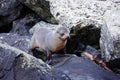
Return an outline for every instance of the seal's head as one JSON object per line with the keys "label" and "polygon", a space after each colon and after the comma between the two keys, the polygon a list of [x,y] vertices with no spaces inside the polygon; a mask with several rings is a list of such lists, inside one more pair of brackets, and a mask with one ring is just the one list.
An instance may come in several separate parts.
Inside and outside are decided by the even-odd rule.
{"label": "seal's head", "polygon": [[68,39],[69,37],[70,39],[70,34],[69,36],[70,32],[69,29],[66,27],[58,27],[56,31],[56,34],[58,34],[60,40],[64,41]]}

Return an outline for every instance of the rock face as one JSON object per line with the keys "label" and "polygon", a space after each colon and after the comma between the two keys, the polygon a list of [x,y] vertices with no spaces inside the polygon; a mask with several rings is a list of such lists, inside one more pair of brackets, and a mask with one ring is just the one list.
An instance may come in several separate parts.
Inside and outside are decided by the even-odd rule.
{"label": "rock face", "polygon": [[70,80],[69,77],[68,77],[64,74],[61,72],[57,71],[53,71],[50,66],[46,64],[41,60],[34,57],[26,53],[25,52],[11,46],[6,43],[0,41],[0,53],[1,51],[0,56],[0,80],[21,80],[22,77],[22,80],[54,80],[52,79],[57,80]]}
{"label": "rock face", "polygon": [[22,78],[22,80],[53,80],[51,79],[58,80],[81,80],[79,79],[86,80],[92,79],[95,80],[107,80],[105,79],[114,80],[119,80],[119,77],[117,76],[113,73],[107,71],[101,68],[97,65],[91,61],[86,59],[84,59],[80,57],[69,55],[63,56],[65,55],[61,55],[57,57],[53,58],[53,62],[55,63],[52,68],[48,65],[44,63],[41,59],[38,59],[28,54],[27,54],[29,49],[28,48],[29,41],[29,37],[24,36],[20,36],[16,34],[10,33],[4,33],[0,34],[0,71],[0,79],[3,80],[21,80],[21,76]]}
{"label": "rock face", "polygon": [[[13,27],[9,25],[12,21],[16,19],[20,14],[21,8],[22,10],[22,5],[19,4],[21,3],[16,0],[0,0],[0,29],[1,27],[0,32],[6,31],[8,31],[4,29],[8,28],[9,29],[11,27]],[[6,26],[8,27],[3,27]]]}
{"label": "rock face", "polygon": [[84,0],[58,0],[60,1],[52,0],[47,0],[50,1],[50,6],[51,12],[59,22],[61,24],[69,26],[67,27],[72,27],[78,25],[78,24],[81,25],[81,28],[86,26],[89,25],[93,24],[94,25],[97,27],[101,27],[100,26],[102,23],[102,19],[101,15],[104,13],[104,9],[102,8],[101,4],[104,4],[104,1],[103,1],[100,3],[99,1],[93,0],[86,0],[88,1]]}
{"label": "rock face", "polygon": [[[111,0],[112,2],[116,3],[120,3],[120,0]],[[106,0],[108,1],[110,0],[108,0]]]}
{"label": "rock face", "polygon": [[50,12],[50,6],[48,1],[44,0],[18,0],[27,6],[38,14],[42,19],[47,21],[48,22],[53,23],[57,23],[57,21],[56,20]]}
{"label": "rock face", "polygon": [[116,4],[110,1],[90,0],[61,0],[58,1],[54,0],[48,0],[50,3],[50,8],[51,12],[55,18],[59,21],[60,24],[65,25],[71,28],[71,26],[73,30],[73,34],[77,35],[79,41],[81,41],[81,42],[86,44],[87,45],[91,45],[97,48],[99,48],[100,31],[100,29],[103,25],[104,21],[103,16],[105,12],[109,9],[113,8],[115,5]]}
{"label": "rock face", "polygon": [[11,46],[15,47],[27,53],[29,49],[28,49],[30,38],[31,37],[25,36],[20,36],[16,34],[10,33],[1,33],[0,36],[0,41],[2,41],[10,45]]}
{"label": "rock face", "polygon": [[112,60],[118,58],[116,59],[120,58],[120,22],[119,24],[120,18],[119,14],[120,12],[120,7],[119,9],[117,8],[106,12],[104,16],[105,20],[106,21],[105,26],[102,27],[101,32],[101,37],[100,41],[101,45],[101,49],[103,52],[103,58],[107,61]]}
{"label": "rock face", "polygon": [[[120,7],[119,0],[83,0],[58,0],[60,1],[52,0],[48,0],[50,3],[50,8],[51,12],[55,18],[59,21],[60,24],[65,25],[66,25],[71,28],[72,26],[73,30],[73,34],[77,35],[79,39],[82,43],[85,43],[96,47],[97,48],[99,48],[99,44],[100,34],[101,34],[101,38],[100,47],[104,56],[102,57],[105,58],[107,62],[108,61],[111,59],[120,58],[119,49],[120,48],[119,45],[119,26],[120,26],[119,22],[118,22],[120,18],[118,14],[120,13]],[[100,32],[100,28],[102,28],[101,31],[101,33]],[[106,26],[106,28],[104,24],[108,25]],[[97,47],[96,46],[97,44]]]}
{"label": "rock face", "polygon": [[27,15],[22,19],[18,20],[17,20],[13,22],[13,26],[10,32],[11,33],[15,33],[21,35],[25,36],[23,35],[29,35],[29,29],[35,25],[35,23],[39,22],[41,20],[37,15],[33,14],[29,14]]}
{"label": "rock face", "polygon": [[53,64],[54,62],[57,63],[52,66],[56,69],[56,70],[61,71],[66,74],[69,75],[70,79],[73,80],[119,80],[120,78],[118,76],[111,72],[107,71],[103,69],[102,68],[91,61],[87,59],[79,57],[72,55],[68,55],[64,56],[55,58],[53,58]]}

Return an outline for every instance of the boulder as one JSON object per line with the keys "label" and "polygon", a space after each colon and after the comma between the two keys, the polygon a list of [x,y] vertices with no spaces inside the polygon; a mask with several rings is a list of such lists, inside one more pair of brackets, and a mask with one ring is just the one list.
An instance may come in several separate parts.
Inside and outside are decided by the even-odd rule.
{"label": "boulder", "polygon": [[27,53],[28,53],[29,47],[29,45],[30,37],[26,36],[21,36],[17,34],[9,33],[1,33],[0,36],[0,41],[4,42],[10,45],[11,46],[15,47]]}
{"label": "boulder", "polygon": [[[27,54],[29,49],[28,48],[29,40],[30,40],[28,36],[21,36],[17,34],[9,33],[4,33],[0,34],[0,48],[1,52],[0,57],[0,79],[9,80],[21,80],[21,76],[23,80],[49,80],[53,79],[58,80],[71,80],[69,79],[77,80],[81,79],[84,80],[88,80],[90,79],[97,80],[101,79],[106,80],[106,79],[113,80],[113,79],[118,80],[119,78],[114,73],[107,71],[103,69],[102,68],[91,61],[90,60],[75,56],[65,54],[67,55],[65,56],[60,54],[58,57],[54,57],[52,58],[53,64],[50,66],[54,67],[52,68],[48,65],[44,63],[41,59],[38,59],[28,54]],[[89,48],[90,50],[88,51],[96,51],[91,48]],[[76,65],[78,66],[75,66]]]}
{"label": "boulder", "polygon": [[42,19],[48,22],[56,24],[58,23],[51,13],[50,10],[50,6],[48,1],[44,0],[19,0],[19,1],[28,7],[39,15],[41,19]]}
{"label": "boulder", "polygon": [[35,25],[35,24],[41,20],[38,16],[33,13],[31,14],[27,14],[24,18],[16,20],[13,22],[13,26],[10,32],[11,33],[12,33],[18,34],[22,36],[29,35],[27,36],[31,35],[29,33],[29,29]]}
{"label": "boulder", "polygon": [[119,80],[120,78],[120,77],[115,74],[114,73],[103,69],[103,68],[96,64],[92,61],[88,59],[80,57],[74,56],[76,55],[67,54],[63,56],[59,56],[55,55],[52,59],[52,66],[53,66],[55,70],[61,71],[69,76],[71,80]]}
{"label": "boulder", "polygon": [[[111,0],[112,2],[116,3],[120,3],[120,0]],[[110,0],[106,0],[109,1],[110,1]]]}
{"label": "boulder", "polygon": [[102,57],[107,61],[117,59],[119,58],[120,60],[120,22],[119,24],[120,18],[119,14],[120,12],[120,7],[119,9],[120,5],[119,7],[112,10],[108,10],[105,14],[104,17],[105,21],[105,25],[102,27],[101,32],[100,45],[102,53],[103,53]]}
{"label": "boulder", "polygon": [[16,0],[1,0],[0,3],[0,29],[1,27],[0,32],[4,32],[2,31],[6,32],[4,31],[9,31],[9,28],[13,27],[9,25],[11,24],[10,23],[15,20],[15,19],[19,17],[21,9],[22,9],[22,5],[19,4],[21,3]]}
{"label": "boulder", "polygon": [[77,36],[78,40],[83,43],[87,45],[91,45],[96,48],[100,48],[99,45],[100,33],[100,29],[103,25],[104,24],[103,17],[104,13],[109,9],[113,8],[115,5],[116,4],[110,1],[106,1],[102,0],[103,1],[97,0],[86,0],[88,1],[84,0],[58,0],[60,1],[52,0],[48,0],[50,3],[50,10],[53,15],[55,18],[55,19],[59,21],[59,24],[65,25],[71,28],[72,28],[72,29],[71,33]]}
{"label": "boulder", "polygon": [[[103,58],[107,61],[108,61],[112,59],[120,58],[119,51],[120,48],[119,43],[119,28],[120,24],[119,23],[120,19],[119,15],[120,11],[120,6],[119,2],[120,0],[84,0],[58,0],[60,1],[52,0],[48,0],[50,3],[50,10],[53,15],[59,22],[59,24],[65,25],[71,28],[73,28],[72,29],[71,33],[77,37],[79,41],[85,44],[86,45],[91,45],[96,48],[101,48],[101,50],[103,54]],[[101,35],[101,40],[99,43],[100,37]],[[106,23],[106,27],[105,25]]]}
{"label": "boulder", "polygon": [[0,56],[0,80],[22,80],[20,79],[25,80],[54,80],[52,79],[57,80],[70,80],[68,76],[67,78],[67,75],[59,71],[56,71],[52,70],[52,68],[41,60],[42,59],[38,59],[30,55],[23,51],[11,46],[4,42],[1,42],[0,40],[0,53],[1,51]]}

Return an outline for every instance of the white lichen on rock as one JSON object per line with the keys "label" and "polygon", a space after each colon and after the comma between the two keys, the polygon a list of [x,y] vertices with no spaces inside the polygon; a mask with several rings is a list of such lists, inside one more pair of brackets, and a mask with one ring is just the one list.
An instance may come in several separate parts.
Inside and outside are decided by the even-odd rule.
{"label": "white lichen on rock", "polygon": [[103,15],[106,10],[111,9],[112,6],[113,8],[115,4],[109,1],[105,2],[107,1],[103,1],[89,0],[85,1],[87,0],[58,0],[60,1],[56,0],[48,0],[46,1],[50,1],[50,8],[51,12],[55,18],[59,21],[60,24],[69,26],[70,27],[76,26],[78,24],[82,23],[86,25],[93,24],[97,26],[95,27],[100,27],[101,25],[102,23],[103,25]]}

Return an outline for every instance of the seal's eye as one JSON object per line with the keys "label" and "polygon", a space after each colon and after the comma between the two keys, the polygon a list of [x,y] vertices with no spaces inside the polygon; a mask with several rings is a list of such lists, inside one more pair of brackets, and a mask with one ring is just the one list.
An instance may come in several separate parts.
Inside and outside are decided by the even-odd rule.
{"label": "seal's eye", "polygon": [[62,36],[65,34],[63,33],[59,34]]}

